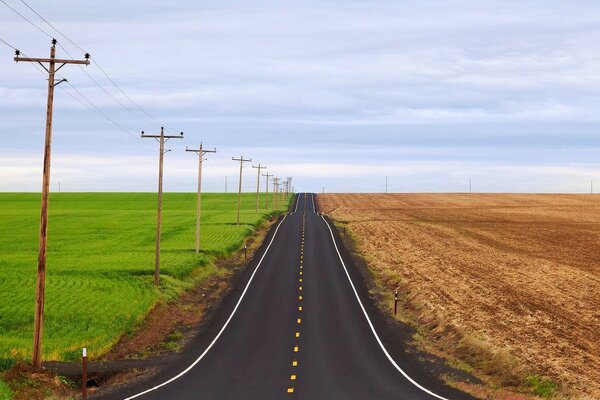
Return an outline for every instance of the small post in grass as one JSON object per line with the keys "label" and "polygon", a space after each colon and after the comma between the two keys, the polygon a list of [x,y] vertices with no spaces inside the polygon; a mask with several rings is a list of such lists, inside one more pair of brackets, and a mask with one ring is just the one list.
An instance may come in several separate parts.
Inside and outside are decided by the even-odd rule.
{"label": "small post in grass", "polygon": [[246,260],[247,258],[247,245],[244,245],[244,254]]}
{"label": "small post in grass", "polygon": [[398,291],[397,289],[394,293],[394,314],[396,317],[397,313],[398,296]]}
{"label": "small post in grass", "polygon": [[85,399],[87,398],[87,392],[86,394],[87,386],[87,348],[84,347],[82,350],[82,398]]}

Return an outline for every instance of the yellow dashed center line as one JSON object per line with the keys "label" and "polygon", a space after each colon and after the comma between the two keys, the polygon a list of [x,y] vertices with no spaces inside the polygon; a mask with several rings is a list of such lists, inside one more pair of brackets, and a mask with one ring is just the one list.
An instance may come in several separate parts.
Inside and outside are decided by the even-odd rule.
{"label": "yellow dashed center line", "polygon": [[[305,230],[303,225],[302,231],[301,246],[300,256],[299,271],[299,282],[302,283],[303,281],[302,273],[303,265],[304,254],[305,238]],[[297,381],[297,374],[290,374],[290,381]],[[288,387],[287,393],[294,393],[295,389],[294,387]],[[299,353],[299,347],[297,344],[293,349],[293,353]],[[298,367],[298,361],[293,359],[292,363],[292,367]],[[295,338],[299,339],[301,334],[298,329],[295,333]],[[299,303],[303,300],[303,296],[299,294],[298,299]],[[297,324],[300,325],[302,321],[301,318],[297,318]],[[303,308],[300,304],[297,311],[302,312]],[[302,286],[299,286],[299,291],[302,292],[303,288]]]}

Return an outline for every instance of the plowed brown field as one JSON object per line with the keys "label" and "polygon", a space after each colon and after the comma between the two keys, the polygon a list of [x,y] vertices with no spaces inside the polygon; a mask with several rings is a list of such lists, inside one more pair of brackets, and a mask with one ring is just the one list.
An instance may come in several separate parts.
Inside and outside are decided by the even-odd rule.
{"label": "plowed brown field", "polygon": [[344,222],[354,236],[357,248],[366,258],[380,288],[389,292],[400,288],[409,315],[448,351],[448,344],[454,342],[457,349],[467,343],[504,360],[504,367],[512,369],[511,374],[522,377],[532,374],[549,377],[574,399],[600,399],[600,196],[580,195],[411,194],[327,194],[318,196],[319,209],[339,221]]}

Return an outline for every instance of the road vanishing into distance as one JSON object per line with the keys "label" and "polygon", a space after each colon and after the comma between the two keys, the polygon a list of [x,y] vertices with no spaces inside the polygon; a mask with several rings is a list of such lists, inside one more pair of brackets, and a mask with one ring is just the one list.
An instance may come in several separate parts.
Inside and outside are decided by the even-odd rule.
{"label": "road vanishing into distance", "polygon": [[293,210],[272,229],[264,244],[221,306],[209,328],[190,345],[182,359],[150,379],[112,394],[113,399],[182,400],[320,399],[347,400],[404,399],[408,400],[435,399],[461,400],[474,398],[445,385],[422,368],[419,362],[405,352],[398,339],[386,333],[385,325],[369,300],[366,286],[329,222],[316,212],[314,194],[301,194],[296,196]]}

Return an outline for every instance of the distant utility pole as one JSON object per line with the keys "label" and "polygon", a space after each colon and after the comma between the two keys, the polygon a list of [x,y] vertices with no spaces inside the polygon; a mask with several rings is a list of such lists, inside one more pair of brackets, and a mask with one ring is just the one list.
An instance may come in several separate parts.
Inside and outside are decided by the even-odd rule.
{"label": "distant utility pole", "polygon": [[261,175],[265,177],[266,177],[266,186],[265,184],[266,190],[266,210],[268,210],[268,204],[269,186],[269,178],[273,176],[273,175],[268,173],[266,174]]}
{"label": "distant utility pole", "polygon": [[201,212],[201,189],[202,167],[204,159],[204,155],[208,153],[216,153],[216,149],[210,150],[203,149],[203,144],[201,143],[198,149],[188,149],[186,146],[186,152],[193,152],[197,154],[199,162],[198,168],[197,199],[197,205],[196,228],[196,237],[195,250],[198,254],[200,250],[200,234]]}
{"label": "distant utility pole", "polygon": [[388,176],[386,176],[385,179],[385,192],[387,195],[388,191]]}
{"label": "distant utility pole", "polygon": [[290,188],[291,179],[293,178],[287,176],[285,189],[286,193],[286,200],[289,196]]}
{"label": "distant utility pole", "polygon": [[278,184],[279,178],[275,176],[272,180],[273,182],[273,197],[274,209],[278,209],[279,202],[278,201],[278,192],[277,194]]}
{"label": "distant utility pole", "polygon": [[284,189],[284,184],[283,182],[279,182],[278,185],[278,194],[279,196],[278,201],[281,207],[281,204],[282,206],[285,199],[284,196],[285,196]]}
{"label": "distant utility pole", "polygon": [[40,227],[38,261],[36,284],[36,301],[34,323],[34,330],[32,364],[37,371],[41,368],[43,325],[45,293],[45,281],[47,245],[48,212],[51,158],[52,125],[54,93],[54,87],[67,80],[62,79],[55,83],[55,73],[67,64],[89,65],[89,54],[86,53],[83,60],[56,59],[56,39],[52,39],[52,43],[50,51],[50,58],[29,58],[21,57],[20,51],[16,49],[14,61],[19,62],[31,62],[40,64],[48,73],[48,87],[44,155],[43,178],[40,216]]}
{"label": "distant utility pole", "polygon": [[242,183],[242,179],[243,163],[246,162],[250,162],[253,160],[249,159],[244,159],[241,155],[239,159],[232,157],[233,162],[234,161],[239,161],[240,163],[239,187],[238,194],[238,200],[237,219],[237,223],[239,226],[240,222],[240,217],[241,199]]}
{"label": "distant utility pole", "polygon": [[164,143],[170,139],[183,139],[183,132],[180,132],[180,135],[165,135],[163,126],[159,135],[146,135],[144,131],[141,132],[141,138],[154,138],[160,143],[159,152],[159,170],[158,193],[157,220],[155,259],[155,266],[154,281],[157,286],[160,280],[160,246],[161,234],[162,212],[163,177],[163,161],[164,153],[171,150],[164,150]]}
{"label": "distant utility pole", "polygon": [[322,194],[326,193],[325,192],[325,187],[322,187]]}
{"label": "distant utility pole", "polygon": [[256,212],[258,215],[259,209],[259,194],[261,170],[267,168],[267,166],[263,166],[261,166],[260,162],[258,166],[253,166],[251,167],[257,169],[257,182],[256,201]]}
{"label": "distant utility pole", "polygon": [[469,193],[472,193],[472,182],[470,178],[469,181]]}

